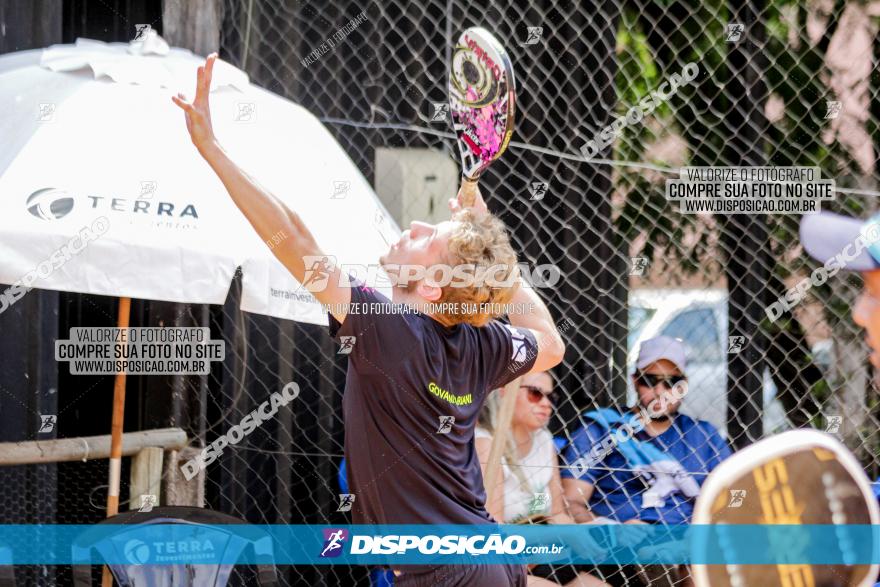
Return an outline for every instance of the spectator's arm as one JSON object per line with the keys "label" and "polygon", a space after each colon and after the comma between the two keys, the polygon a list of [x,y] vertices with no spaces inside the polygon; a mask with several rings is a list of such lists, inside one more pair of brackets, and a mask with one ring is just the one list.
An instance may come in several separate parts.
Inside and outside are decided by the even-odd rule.
{"label": "spectator's arm", "polygon": [[594,464],[590,454],[593,446],[598,440],[593,426],[585,425],[572,435],[570,442],[562,454],[563,468],[560,474],[564,502],[569,513],[576,523],[584,523],[593,521],[597,517],[589,509],[588,504],[593,492],[596,481],[589,467]]}
{"label": "spectator's arm", "polygon": [[569,513],[576,523],[586,523],[591,522],[597,518],[588,508],[588,502],[594,491],[594,487],[590,482],[572,478],[564,478],[561,483],[565,501]]}
{"label": "spectator's arm", "polygon": [[[499,523],[504,523],[504,475],[500,462],[491,463],[492,467],[498,469],[496,476],[497,482],[497,488],[494,492],[494,498],[491,503],[486,502],[486,508],[489,514]],[[475,438],[475,443],[478,459],[479,460],[484,481],[489,477],[488,473],[489,467],[489,458],[492,442],[492,437]],[[488,487],[486,487],[487,500],[490,493]]]}

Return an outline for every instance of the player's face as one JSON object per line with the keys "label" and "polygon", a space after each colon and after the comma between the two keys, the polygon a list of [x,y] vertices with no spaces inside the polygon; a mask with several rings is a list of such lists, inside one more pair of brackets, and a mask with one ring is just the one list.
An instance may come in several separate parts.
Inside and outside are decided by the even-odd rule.
{"label": "player's face", "polygon": [[880,368],[880,269],[863,273],[864,287],[863,291],[857,300],[852,311],[854,322],[866,330],[865,340],[871,348],[870,361],[876,368]]}
{"label": "player's face", "polygon": [[518,424],[530,430],[536,430],[546,426],[554,409],[554,404],[548,396],[553,393],[553,379],[546,373],[541,372],[525,375],[520,383],[515,408],[515,419]]}
{"label": "player's face", "polygon": [[444,254],[448,247],[449,238],[455,227],[454,221],[445,221],[435,225],[421,222],[413,221],[408,229],[403,231],[398,242],[392,245],[388,252],[380,258],[380,263],[390,273],[398,274],[398,266],[411,265],[427,268],[443,262]]}
{"label": "player's face", "polygon": [[[665,359],[660,359],[640,371],[647,377],[634,376],[634,384],[639,397],[639,403],[646,408],[657,399],[656,408],[648,413],[659,415],[676,413],[680,404],[680,400],[674,400],[675,396],[670,388],[671,382],[669,378],[683,375],[674,363]],[[668,400],[664,411],[659,410],[662,403],[658,400],[665,395]],[[655,384],[651,387],[648,380],[654,380]]]}

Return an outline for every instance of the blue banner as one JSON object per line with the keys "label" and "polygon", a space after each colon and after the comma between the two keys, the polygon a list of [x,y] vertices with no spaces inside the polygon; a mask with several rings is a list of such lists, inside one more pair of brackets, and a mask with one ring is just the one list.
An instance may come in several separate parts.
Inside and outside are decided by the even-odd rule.
{"label": "blue banner", "polygon": [[507,563],[642,564],[866,564],[880,562],[880,526],[858,525],[531,525],[384,525],[380,526],[270,525],[217,525],[156,523],[132,525],[0,525],[0,564],[112,564],[171,565],[178,564],[377,565],[494,564]]}

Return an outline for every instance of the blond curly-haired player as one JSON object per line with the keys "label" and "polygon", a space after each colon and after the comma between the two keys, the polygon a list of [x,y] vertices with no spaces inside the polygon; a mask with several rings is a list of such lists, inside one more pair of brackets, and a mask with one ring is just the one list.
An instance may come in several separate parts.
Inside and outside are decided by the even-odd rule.
{"label": "blond curly-haired player", "polygon": [[[192,142],[226,187],[231,197],[264,242],[280,231],[290,236],[272,249],[278,260],[330,310],[330,336],[354,336],[343,399],[346,459],[349,484],[355,497],[351,514],[356,524],[490,524],[494,522],[486,510],[482,476],[473,441],[477,415],[489,392],[526,373],[545,371],[562,361],[565,346],[543,301],[518,278],[515,253],[503,224],[489,213],[479,193],[463,193],[451,201],[452,220],[433,225],[415,221],[379,261],[393,277],[400,266],[432,267],[443,264],[476,268],[476,275],[487,269],[492,279],[464,279],[444,285],[430,275],[395,285],[391,299],[344,275],[338,266],[328,265],[329,278],[313,289],[306,281],[306,259],[326,256],[301,218],[232,162],[218,143],[212,129],[209,104],[211,73],[217,55],[211,55],[198,71],[196,96],[190,104],[181,94],[171,99],[183,110]],[[525,586],[523,565],[410,566],[396,567],[395,585]],[[509,313],[510,326],[494,319],[505,302],[523,310]]]}

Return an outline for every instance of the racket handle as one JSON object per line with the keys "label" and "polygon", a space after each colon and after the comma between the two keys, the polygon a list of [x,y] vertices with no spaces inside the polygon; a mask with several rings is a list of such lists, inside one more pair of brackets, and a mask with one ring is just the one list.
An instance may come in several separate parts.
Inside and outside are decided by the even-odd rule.
{"label": "racket handle", "polygon": [[459,203],[465,208],[473,206],[479,193],[478,186],[478,180],[465,177],[463,176],[459,193]]}

